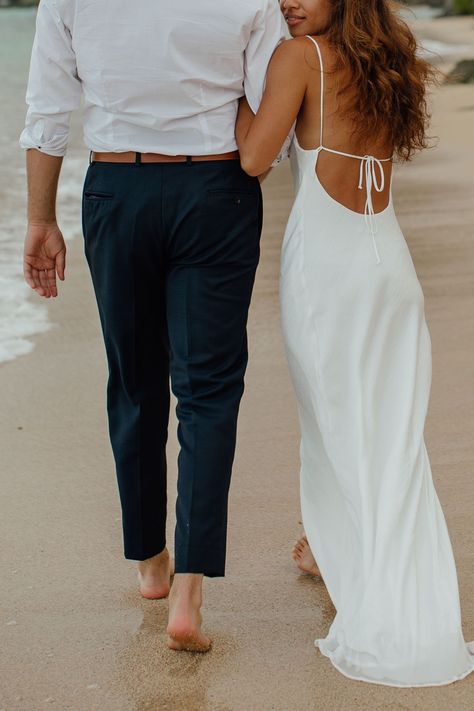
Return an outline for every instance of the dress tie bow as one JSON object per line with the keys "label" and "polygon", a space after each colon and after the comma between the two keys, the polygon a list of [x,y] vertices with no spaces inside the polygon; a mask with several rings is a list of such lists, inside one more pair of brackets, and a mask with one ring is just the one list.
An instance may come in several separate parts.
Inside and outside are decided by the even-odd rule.
{"label": "dress tie bow", "polygon": [[364,186],[364,177],[367,195],[364,212],[366,222],[371,233],[377,264],[381,263],[376,241],[375,236],[377,232],[377,222],[372,199],[372,187],[380,193],[384,190],[385,184],[385,175],[381,161],[373,156],[369,155],[365,155],[360,162],[360,172],[358,189],[362,190]]}

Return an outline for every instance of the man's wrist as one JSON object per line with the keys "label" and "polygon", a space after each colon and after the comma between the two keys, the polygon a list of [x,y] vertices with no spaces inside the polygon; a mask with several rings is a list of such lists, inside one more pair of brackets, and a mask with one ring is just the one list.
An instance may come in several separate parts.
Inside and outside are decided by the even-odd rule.
{"label": "man's wrist", "polygon": [[27,224],[28,228],[37,227],[43,227],[41,228],[48,227],[57,226],[57,221],[55,216],[53,217],[41,218],[28,216]]}
{"label": "man's wrist", "polygon": [[28,195],[27,208],[27,224],[42,228],[55,226],[56,222],[56,198],[58,181],[62,162],[62,158],[53,157],[36,150],[28,150],[27,156]]}

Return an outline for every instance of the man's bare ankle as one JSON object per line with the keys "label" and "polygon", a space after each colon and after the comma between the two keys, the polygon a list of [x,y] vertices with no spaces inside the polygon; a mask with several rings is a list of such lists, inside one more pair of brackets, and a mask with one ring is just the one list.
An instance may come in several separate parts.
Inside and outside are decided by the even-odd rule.
{"label": "man's bare ankle", "polygon": [[171,590],[173,597],[184,597],[198,599],[202,598],[203,574],[175,573],[173,585]]}
{"label": "man's bare ankle", "polygon": [[169,552],[167,548],[164,548],[161,552],[151,557],[141,561],[138,561],[138,568],[140,572],[144,572],[151,567],[164,564],[168,562],[170,558]]}
{"label": "man's bare ankle", "polygon": [[176,577],[180,584],[192,586],[198,585],[202,582],[203,578],[203,574],[180,573],[176,572]]}

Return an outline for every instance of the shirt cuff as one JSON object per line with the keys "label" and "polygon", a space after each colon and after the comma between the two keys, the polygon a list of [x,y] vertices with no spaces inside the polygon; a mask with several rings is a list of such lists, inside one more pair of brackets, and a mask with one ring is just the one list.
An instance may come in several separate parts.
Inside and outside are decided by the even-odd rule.
{"label": "shirt cuff", "polygon": [[33,126],[25,128],[20,135],[19,144],[22,149],[36,149],[46,154],[57,157],[65,157],[67,150],[68,138],[68,134],[64,135],[59,134],[46,138],[40,121]]}

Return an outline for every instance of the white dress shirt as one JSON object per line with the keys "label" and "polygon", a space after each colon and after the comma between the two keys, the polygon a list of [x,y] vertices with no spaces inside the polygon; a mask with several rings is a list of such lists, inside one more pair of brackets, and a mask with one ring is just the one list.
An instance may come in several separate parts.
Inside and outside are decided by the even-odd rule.
{"label": "white dress shirt", "polygon": [[236,150],[235,123],[239,99],[245,93],[254,112],[261,100],[268,63],[275,48],[285,37],[284,22],[276,0],[93,0],[40,0],[26,99],[28,106],[26,125],[19,139],[23,148],[35,148],[54,157],[66,154],[71,113],[84,100],[84,140],[89,150],[111,152],[132,151],[160,153],[170,155],[210,155]]}

